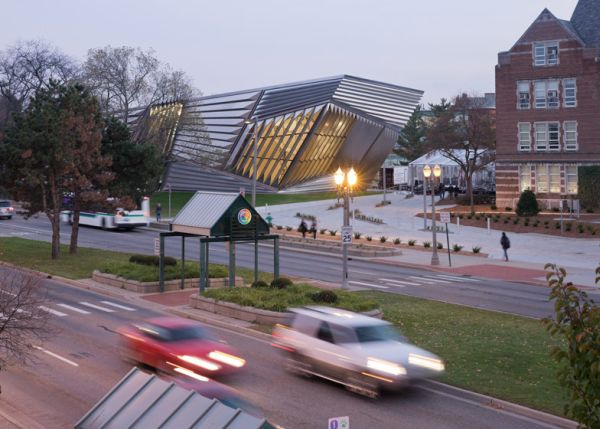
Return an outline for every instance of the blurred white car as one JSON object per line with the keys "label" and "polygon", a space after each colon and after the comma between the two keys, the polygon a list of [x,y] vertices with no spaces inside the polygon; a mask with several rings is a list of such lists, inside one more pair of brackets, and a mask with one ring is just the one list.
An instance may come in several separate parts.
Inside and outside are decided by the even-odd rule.
{"label": "blurred white car", "polygon": [[12,206],[10,201],[6,200],[0,200],[0,219],[11,219],[14,213],[14,209]]}
{"label": "blurred white car", "polygon": [[392,390],[408,385],[412,380],[433,377],[441,374],[445,368],[444,363],[439,357],[408,342],[390,323],[360,314],[329,307],[314,306],[290,310],[294,317],[285,325],[278,324],[273,331],[273,345],[283,350],[288,358],[287,369],[298,374],[318,376],[343,385],[349,390],[375,399],[382,390]]}

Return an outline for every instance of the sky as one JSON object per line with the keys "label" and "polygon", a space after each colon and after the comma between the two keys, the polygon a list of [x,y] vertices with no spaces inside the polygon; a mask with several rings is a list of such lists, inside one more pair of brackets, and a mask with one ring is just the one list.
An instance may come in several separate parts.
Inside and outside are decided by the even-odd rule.
{"label": "sky", "polygon": [[152,48],[159,59],[188,74],[196,86],[206,95],[343,74],[348,74],[423,90],[425,103],[438,102],[442,97],[450,98],[459,93],[481,94],[494,91],[494,70],[498,53],[509,49],[546,6],[558,18],[569,20],[578,0],[419,0],[306,0],[293,2],[284,0],[104,0],[98,1],[74,0],[20,0],[3,2],[0,30],[0,51],[20,40],[43,39],[80,61],[84,60],[88,49],[110,45]]}

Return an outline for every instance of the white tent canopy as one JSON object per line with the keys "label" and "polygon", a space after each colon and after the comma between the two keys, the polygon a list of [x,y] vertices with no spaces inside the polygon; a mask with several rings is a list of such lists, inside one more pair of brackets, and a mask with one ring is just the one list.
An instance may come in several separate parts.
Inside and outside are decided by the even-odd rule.
{"label": "white tent canopy", "polygon": [[[416,180],[423,183],[423,168],[427,165],[431,166],[440,165],[442,172],[440,178],[440,182],[446,185],[453,185],[465,188],[466,184],[463,172],[458,163],[447,156],[444,152],[435,150],[426,154],[409,163],[409,171],[410,183],[414,184]],[[484,169],[473,174],[473,187],[489,185],[495,183],[495,163],[491,163]],[[462,159],[466,159],[466,151],[463,149],[454,149],[453,153],[456,158]]]}

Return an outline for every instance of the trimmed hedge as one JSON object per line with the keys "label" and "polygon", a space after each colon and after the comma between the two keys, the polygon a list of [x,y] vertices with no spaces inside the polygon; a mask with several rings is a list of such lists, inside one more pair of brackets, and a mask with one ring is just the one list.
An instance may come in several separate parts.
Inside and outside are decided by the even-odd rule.
{"label": "trimmed hedge", "polygon": [[283,289],[284,289],[292,285],[293,285],[293,283],[291,279],[284,277],[280,277],[273,280],[270,285],[272,288]]}
{"label": "trimmed hedge", "polygon": [[[155,255],[150,255],[134,254],[129,258],[129,262],[141,265],[158,266],[160,263],[160,257]],[[168,256],[164,256],[164,262],[166,266],[174,266],[178,263],[175,258]]]}
{"label": "trimmed hedge", "polygon": [[337,302],[338,301],[338,297],[336,293],[334,291],[330,290],[321,290],[323,291],[316,292],[312,294],[311,293],[311,298],[314,302],[319,303],[327,303],[332,304]]}
{"label": "trimmed hedge", "polygon": [[581,206],[586,209],[594,209],[600,207],[600,192],[597,191],[600,189],[600,166],[580,166],[578,169],[578,197],[580,200]]}

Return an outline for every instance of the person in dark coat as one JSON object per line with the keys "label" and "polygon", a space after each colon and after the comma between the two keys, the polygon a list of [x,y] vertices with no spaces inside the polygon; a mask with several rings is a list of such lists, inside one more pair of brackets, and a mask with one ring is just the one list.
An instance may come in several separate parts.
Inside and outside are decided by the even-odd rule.
{"label": "person in dark coat", "polygon": [[507,251],[510,247],[510,241],[508,237],[505,232],[502,232],[500,243],[504,252],[505,261],[509,261]]}
{"label": "person in dark coat", "polygon": [[157,223],[161,221],[161,214],[162,208],[160,203],[157,203],[156,209],[155,210]]}
{"label": "person in dark coat", "polygon": [[302,235],[303,238],[307,237],[306,236],[306,232],[308,231],[308,227],[303,217],[299,226],[298,230]]}

